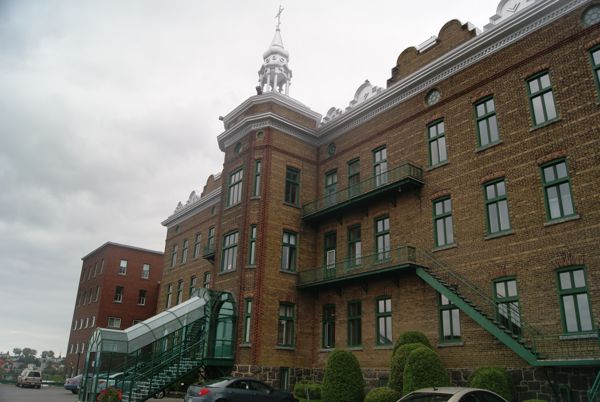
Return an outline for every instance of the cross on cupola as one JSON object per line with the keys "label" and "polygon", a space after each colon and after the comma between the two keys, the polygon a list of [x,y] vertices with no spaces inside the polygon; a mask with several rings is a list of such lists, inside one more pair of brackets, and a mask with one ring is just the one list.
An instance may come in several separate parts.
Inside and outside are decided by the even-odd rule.
{"label": "cross on cupola", "polygon": [[292,71],[288,68],[289,55],[288,51],[284,49],[280,32],[281,16],[284,9],[280,6],[278,12],[275,17],[277,21],[275,34],[268,50],[263,53],[263,64],[258,72],[259,76],[259,85],[257,88],[257,93],[272,92],[284,93],[289,96],[289,86],[291,85]]}

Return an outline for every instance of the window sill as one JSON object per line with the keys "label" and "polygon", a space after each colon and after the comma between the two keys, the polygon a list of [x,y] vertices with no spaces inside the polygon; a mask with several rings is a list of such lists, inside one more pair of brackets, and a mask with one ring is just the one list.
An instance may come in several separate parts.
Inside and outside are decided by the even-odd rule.
{"label": "window sill", "polygon": [[428,172],[441,167],[445,166],[449,164],[449,162],[447,159],[446,161],[438,163],[438,164],[431,166],[428,167],[424,170]]}
{"label": "window sill", "polygon": [[437,347],[439,348],[454,347],[460,347],[464,346],[464,342],[462,341],[458,341],[454,342],[450,342],[438,343]]}
{"label": "window sill", "polygon": [[376,345],[374,348],[374,350],[389,350],[393,349],[394,344],[387,344],[385,345]]}
{"label": "window sill", "polygon": [[597,339],[599,334],[595,333],[575,333],[573,334],[566,334],[559,336],[560,341],[561,340],[573,340],[592,339]]}
{"label": "window sill", "polygon": [[503,140],[499,140],[499,141],[485,145],[486,146],[480,146],[476,148],[475,153],[478,153],[483,152],[491,148],[493,148],[503,143]]}
{"label": "window sill", "polygon": [[363,347],[361,346],[348,346],[347,345],[346,350],[353,351],[363,351]]}
{"label": "window sill", "polygon": [[490,240],[502,237],[509,236],[514,234],[514,232],[512,229],[508,229],[510,230],[495,233],[486,235],[484,238],[484,240]]}
{"label": "window sill", "polygon": [[255,269],[256,267],[256,265],[246,265],[246,267],[244,268],[249,269]]}
{"label": "window sill", "polygon": [[240,346],[238,347],[245,348],[249,348],[253,345],[250,343],[242,343],[238,345]]}
{"label": "window sill", "polygon": [[219,276],[220,276],[236,272],[238,270],[236,269],[231,269],[233,270],[222,271],[216,274]]}
{"label": "window sill", "polygon": [[298,209],[301,209],[300,205],[289,203],[284,201],[283,204],[283,205],[291,207]]}
{"label": "window sill", "polygon": [[332,348],[321,348],[320,350],[319,348],[319,353],[330,353],[334,351],[336,349]]}
{"label": "window sill", "polygon": [[283,350],[290,351],[294,351],[296,350],[295,346],[285,346],[279,345],[274,348],[277,350]]}
{"label": "window sill", "polygon": [[226,206],[223,210],[224,211],[226,211],[234,208],[242,204],[242,202],[240,201],[236,203],[231,205]]}
{"label": "window sill", "polygon": [[292,271],[284,270],[280,269],[279,272],[282,273],[292,275],[296,275],[294,276],[298,275],[297,271]]}
{"label": "window sill", "polygon": [[571,221],[580,219],[580,215],[579,214],[575,214],[570,216],[556,219],[544,223],[544,227],[552,226],[558,224]]}
{"label": "window sill", "polygon": [[436,252],[454,248],[457,248],[458,246],[459,245],[456,242],[446,245],[432,248],[432,252]]}
{"label": "window sill", "polygon": [[535,126],[530,128],[529,131],[532,132],[545,127],[549,126],[562,120],[560,117],[557,117],[557,118],[550,120]]}
{"label": "window sill", "polygon": [[251,200],[260,200],[261,198],[261,196],[259,195],[253,195],[255,196],[251,196],[250,199]]}

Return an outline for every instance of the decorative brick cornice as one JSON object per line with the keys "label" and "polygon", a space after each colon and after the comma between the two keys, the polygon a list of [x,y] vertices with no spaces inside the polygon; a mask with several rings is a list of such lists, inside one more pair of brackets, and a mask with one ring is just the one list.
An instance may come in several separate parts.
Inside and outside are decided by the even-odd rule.
{"label": "decorative brick cornice", "polygon": [[485,98],[494,96],[493,95],[493,92],[487,90],[483,91],[483,90],[475,94],[471,97],[471,103],[473,103],[473,104]]}
{"label": "decorative brick cornice", "polygon": [[504,177],[506,176],[505,171],[498,171],[500,172],[495,172],[487,175],[481,178],[479,182],[480,185],[482,185],[487,182]]}
{"label": "decorative brick cornice", "polygon": [[445,190],[441,190],[431,195],[430,198],[431,201],[444,197],[449,196],[451,195],[451,191],[446,189]]}
{"label": "decorative brick cornice", "polygon": [[600,45],[600,38],[596,38],[588,42],[584,45],[586,49],[590,50],[595,47],[599,45]]}
{"label": "decorative brick cornice", "polygon": [[521,78],[524,80],[535,74],[540,73],[546,70],[549,70],[550,68],[549,64],[545,63],[543,64],[539,64],[528,69],[523,73],[521,74]]}
{"label": "decorative brick cornice", "polygon": [[585,260],[584,256],[579,254],[575,254],[567,250],[555,254],[557,255],[551,260],[552,266],[556,269],[572,266],[585,265]]}
{"label": "decorative brick cornice", "polygon": [[549,162],[553,160],[565,158],[567,157],[567,151],[565,150],[558,150],[556,151],[551,153],[537,159],[536,161],[537,165],[542,165]]}

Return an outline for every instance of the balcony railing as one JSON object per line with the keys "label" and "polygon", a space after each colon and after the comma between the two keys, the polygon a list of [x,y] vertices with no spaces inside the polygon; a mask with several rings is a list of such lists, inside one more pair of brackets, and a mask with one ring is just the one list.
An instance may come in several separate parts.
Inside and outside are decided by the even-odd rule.
{"label": "balcony railing", "polygon": [[370,275],[373,275],[398,269],[406,268],[413,265],[416,261],[415,248],[411,246],[402,246],[398,248],[378,252],[374,254],[358,256],[341,260],[319,267],[301,271],[299,272],[298,283],[299,288],[313,287]]}
{"label": "balcony railing", "polygon": [[416,165],[409,162],[404,162],[400,166],[369,178],[356,184],[320,198],[303,206],[303,219],[310,219],[316,218],[328,213],[336,211],[347,206],[370,198],[385,192],[396,189],[405,185],[410,185],[423,186],[423,170]]}
{"label": "balcony railing", "polygon": [[215,245],[213,244],[209,244],[204,247],[203,258],[209,260],[214,260],[215,258]]}

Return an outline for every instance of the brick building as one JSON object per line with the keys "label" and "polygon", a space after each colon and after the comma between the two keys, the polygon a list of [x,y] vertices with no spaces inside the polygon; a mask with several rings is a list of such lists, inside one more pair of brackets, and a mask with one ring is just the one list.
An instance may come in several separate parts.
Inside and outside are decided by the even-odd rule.
{"label": "brick building", "polygon": [[159,286],[163,270],[163,253],[131,246],[107,242],[82,258],[82,266],[65,361],[68,376],[83,372],[85,360],[86,344],[95,328],[105,328],[124,329],[155,314],[156,310]]}
{"label": "brick building", "polygon": [[208,286],[232,292],[237,299],[236,358],[235,373],[256,375],[283,388],[303,377],[320,378],[328,354],[336,347],[354,351],[370,387],[386,381],[392,344],[402,331],[419,330],[426,334],[459,385],[475,367],[492,364],[510,368],[519,399],[584,400],[600,366],[598,319],[600,315],[600,199],[595,190],[600,184],[600,84],[600,1],[575,0],[502,1],[482,32],[455,19],[444,24],[436,38],[401,52],[385,89],[365,81],[345,110],[331,108],[324,118],[288,95],[291,73],[279,29],[265,55],[256,93],[223,118],[225,131],[217,137],[224,159],[222,174],[211,176],[199,197],[195,192],[162,223],[167,227],[165,267],[159,298],[159,311],[187,299],[193,287]]}

